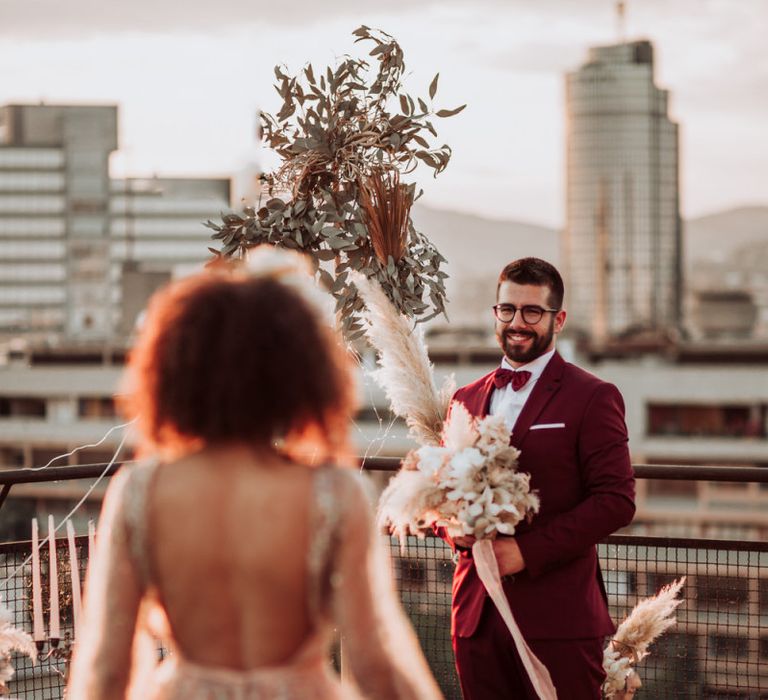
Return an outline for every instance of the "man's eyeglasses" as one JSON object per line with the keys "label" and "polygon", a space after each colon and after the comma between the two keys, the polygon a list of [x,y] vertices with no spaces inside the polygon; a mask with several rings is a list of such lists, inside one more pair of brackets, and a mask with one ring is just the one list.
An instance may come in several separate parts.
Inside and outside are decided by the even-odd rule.
{"label": "man's eyeglasses", "polygon": [[497,304],[492,307],[496,318],[503,323],[511,323],[519,310],[523,320],[526,324],[533,325],[539,322],[546,312],[557,313],[560,309],[546,309],[539,306],[531,305],[523,306],[519,308],[511,304]]}

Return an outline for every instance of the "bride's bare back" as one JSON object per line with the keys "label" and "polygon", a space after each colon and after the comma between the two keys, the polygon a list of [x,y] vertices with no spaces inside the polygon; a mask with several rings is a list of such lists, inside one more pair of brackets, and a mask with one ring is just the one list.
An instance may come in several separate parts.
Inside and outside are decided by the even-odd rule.
{"label": "bride's bare back", "polygon": [[313,470],[286,462],[272,453],[255,454],[243,449],[206,450],[158,470],[148,495],[147,521],[150,525],[147,554],[157,590],[164,605],[177,646],[187,659],[206,664],[243,669],[282,663],[294,655],[314,625],[308,605],[308,556],[314,512]]}
{"label": "bride's bare back", "polygon": [[[441,697],[395,595],[388,562],[374,532],[370,510],[362,487],[353,473],[331,468],[313,469],[288,462],[275,455],[254,454],[242,448],[209,449],[166,465],[143,466],[120,476],[106,500],[96,556],[88,578],[85,631],[78,643],[70,689],[72,698],[123,698],[131,681],[137,697],[168,700],[203,698],[213,688],[227,698],[226,689],[247,686],[256,698],[270,698],[271,688],[280,688],[287,698],[332,700],[358,697],[350,686],[344,693],[328,672],[328,647],[333,627],[339,628],[345,641],[345,658],[364,697],[385,700],[429,700]],[[139,611],[160,611],[167,620],[169,641],[177,656],[174,676],[156,678],[144,669],[148,659],[131,658],[135,630],[141,631],[153,616]]]}

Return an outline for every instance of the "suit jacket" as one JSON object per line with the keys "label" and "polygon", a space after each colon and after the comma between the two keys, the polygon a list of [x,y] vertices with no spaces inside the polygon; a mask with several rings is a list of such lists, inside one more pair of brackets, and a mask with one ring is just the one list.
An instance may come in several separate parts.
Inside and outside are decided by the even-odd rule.
{"label": "suit jacket", "polygon": [[[520,450],[519,471],[531,473],[531,488],[539,492],[541,507],[530,524],[520,523],[515,536],[527,567],[504,584],[504,589],[522,633],[528,639],[564,639],[593,638],[611,634],[616,630],[610,617],[595,544],[632,520],[634,512],[634,478],[630,460],[622,397],[616,387],[563,360],[556,352],[535,384],[519,416],[511,436],[511,443]],[[473,635],[487,597],[469,552],[461,552],[453,581],[452,634],[463,637]],[[455,393],[453,400],[463,402],[471,414],[480,417],[487,415],[494,386],[492,372]]]}

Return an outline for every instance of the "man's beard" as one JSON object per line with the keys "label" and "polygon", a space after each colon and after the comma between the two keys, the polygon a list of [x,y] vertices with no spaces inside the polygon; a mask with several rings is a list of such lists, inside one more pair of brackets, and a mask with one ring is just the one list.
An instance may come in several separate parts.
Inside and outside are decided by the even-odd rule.
{"label": "man's beard", "polygon": [[[545,333],[540,335],[534,331],[517,331],[505,330],[502,336],[497,334],[497,339],[508,360],[512,362],[523,364],[529,363],[544,354],[549,348],[554,336],[554,319],[552,319],[549,327]],[[519,335],[526,336],[532,339],[532,342],[523,346],[512,343],[507,337],[514,334]]]}

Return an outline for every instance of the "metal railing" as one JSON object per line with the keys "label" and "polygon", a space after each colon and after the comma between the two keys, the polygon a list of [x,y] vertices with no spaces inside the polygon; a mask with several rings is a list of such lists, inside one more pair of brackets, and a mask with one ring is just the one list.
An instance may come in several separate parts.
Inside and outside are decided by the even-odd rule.
{"label": "metal railing", "polygon": [[[639,665],[644,685],[638,697],[665,699],[768,698],[768,543],[761,541],[659,537],[618,534],[607,538],[598,548],[612,615],[618,622],[642,599],[673,579],[686,574],[684,600],[677,613],[678,623],[653,646],[651,655]],[[391,539],[391,552],[402,601],[413,622],[431,666],[448,700],[461,698],[455,676],[450,639],[450,593],[453,565],[448,548],[438,538],[408,538],[403,552],[398,542]],[[15,657],[16,677],[9,685],[15,698],[61,698],[66,663],[52,657],[33,667],[25,658]],[[691,467],[672,465],[634,465],[637,478],[768,483],[768,469],[733,467]],[[24,470],[0,471],[1,496],[18,483],[89,478],[100,475],[106,465],[50,468],[41,473]],[[30,593],[30,571],[27,565],[0,592],[20,627],[31,630]],[[30,542],[0,544],[0,580],[5,581],[30,553]],[[71,633],[69,574],[61,564],[68,561],[63,540],[59,540],[60,598],[63,613],[62,631]],[[390,472],[400,464],[395,458],[366,459],[365,470]],[[77,538],[78,564],[82,577],[87,561],[87,538]],[[44,572],[47,565],[47,547],[40,553]]]}

